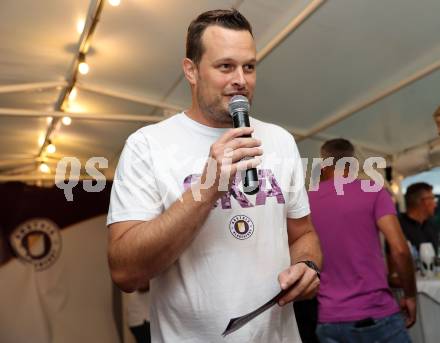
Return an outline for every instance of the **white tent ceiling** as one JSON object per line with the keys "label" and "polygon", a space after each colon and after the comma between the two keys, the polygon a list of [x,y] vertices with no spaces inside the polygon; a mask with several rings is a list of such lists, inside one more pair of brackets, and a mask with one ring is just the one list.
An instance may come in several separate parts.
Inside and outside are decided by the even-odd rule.
{"label": "white tent ceiling", "polygon": [[[49,137],[57,147],[55,155],[40,154],[39,137],[46,135],[49,125],[46,119],[48,115],[60,116],[56,104],[64,87],[68,87],[77,55],[101,0],[59,0],[55,1],[1,0],[0,9],[0,180],[32,178],[39,176],[36,162],[46,158],[53,170],[57,160],[64,156],[75,156],[83,162],[93,156],[102,156],[110,160],[107,175],[111,175],[126,137],[140,126],[163,119],[166,113],[186,108],[190,103],[190,93],[181,71],[186,29],[190,21],[203,10],[236,6],[252,23],[259,53],[257,89],[252,110],[256,118],[280,124],[296,135],[303,156],[318,157],[318,149],[323,139],[341,136],[353,140],[365,155],[379,154],[398,161],[404,174],[430,167],[429,150],[436,142],[437,134],[432,114],[440,104],[440,20],[440,0],[274,0],[197,1],[157,0],[122,0],[120,6],[114,8],[105,1],[86,56],[91,71],[85,76],[79,74],[75,84],[79,94],[67,109],[73,118],[71,126],[57,125]],[[426,157],[415,163],[406,152],[413,147],[423,147],[428,141]],[[77,21],[87,19],[84,33],[77,32]]]}

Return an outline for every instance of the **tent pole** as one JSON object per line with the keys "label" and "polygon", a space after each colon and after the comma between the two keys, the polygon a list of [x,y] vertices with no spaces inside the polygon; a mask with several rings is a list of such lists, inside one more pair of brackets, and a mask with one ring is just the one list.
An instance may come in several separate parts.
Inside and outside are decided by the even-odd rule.
{"label": "tent pole", "polygon": [[99,86],[87,84],[81,83],[83,82],[78,82],[76,86],[80,89],[93,92],[102,95],[109,96],[120,99],[126,100],[143,104],[164,109],[174,110],[174,111],[178,112],[182,111],[182,107],[172,104],[167,103],[165,102],[147,98],[126,93],[106,88]]}
{"label": "tent pole", "polygon": [[26,118],[27,117],[52,117],[58,119],[63,117],[68,116],[74,119],[90,120],[109,121],[141,122],[145,122],[154,123],[162,121],[164,117],[146,115],[124,114],[95,113],[82,113],[80,112],[74,113],[58,111],[41,111],[22,109],[16,109],[0,108],[0,116],[22,117]]}
{"label": "tent pole", "polygon": [[412,75],[406,78],[368,99],[345,109],[323,120],[310,130],[303,136],[299,138],[299,141],[303,140],[320,132],[325,130],[350,117],[354,114],[362,110],[367,108],[385,98],[397,92],[411,84],[427,76],[440,69],[440,61],[438,61],[418,71]]}
{"label": "tent pole", "polygon": [[57,82],[52,82],[48,81],[50,82],[29,83],[21,84],[10,85],[6,85],[0,86],[0,94],[5,93],[19,92],[36,90],[49,89],[58,87],[62,87],[67,85],[67,82],[63,81],[62,82],[56,81]]}

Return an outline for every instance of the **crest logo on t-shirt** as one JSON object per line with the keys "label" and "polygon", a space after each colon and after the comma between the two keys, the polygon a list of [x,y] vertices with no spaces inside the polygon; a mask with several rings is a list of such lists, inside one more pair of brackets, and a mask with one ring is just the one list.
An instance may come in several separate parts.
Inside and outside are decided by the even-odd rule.
{"label": "crest logo on t-shirt", "polygon": [[36,271],[41,271],[51,266],[59,257],[61,250],[61,237],[57,224],[46,218],[36,218],[34,219],[28,220],[19,225],[12,233],[10,239],[12,247],[20,259],[25,262],[33,264]]}
{"label": "crest logo on t-shirt", "polygon": [[231,219],[229,227],[230,229],[231,234],[236,238],[242,240],[247,239],[253,234],[254,230],[254,225],[252,221],[249,217],[242,215],[236,215]]}

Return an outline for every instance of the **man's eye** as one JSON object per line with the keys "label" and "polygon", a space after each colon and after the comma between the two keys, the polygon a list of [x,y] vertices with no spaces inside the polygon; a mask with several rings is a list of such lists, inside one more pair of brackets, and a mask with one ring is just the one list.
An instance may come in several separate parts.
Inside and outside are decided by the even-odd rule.
{"label": "man's eye", "polygon": [[244,70],[245,68],[245,71],[251,72],[255,70],[255,65],[245,65]]}
{"label": "man's eye", "polygon": [[231,68],[231,65],[229,64],[221,64],[220,67],[220,69],[225,70],[227,70]]}

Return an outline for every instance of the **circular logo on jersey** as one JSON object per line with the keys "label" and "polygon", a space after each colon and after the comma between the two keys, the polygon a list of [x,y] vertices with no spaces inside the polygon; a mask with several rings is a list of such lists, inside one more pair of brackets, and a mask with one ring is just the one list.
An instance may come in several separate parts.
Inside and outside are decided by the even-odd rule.
{"label": "circular logo on jersey", "polygon": [[246,216],[242,215],[237,215],[232,218],[229,225],[230,231],[235,238],[242,240],[247,239],[253,234],[254,230],[254,225],[250,218]]}
{"label": "circular logo on jersey", "polygon": [[39,271],[46,269],[55,263],[59,256],[61,251],[61,236],[57,225],[48,219],[35,218],[24,222],[17,227],[12,233],[10,237],[12,247],[20,259],[28,263],[33,264],[36,270]]}

